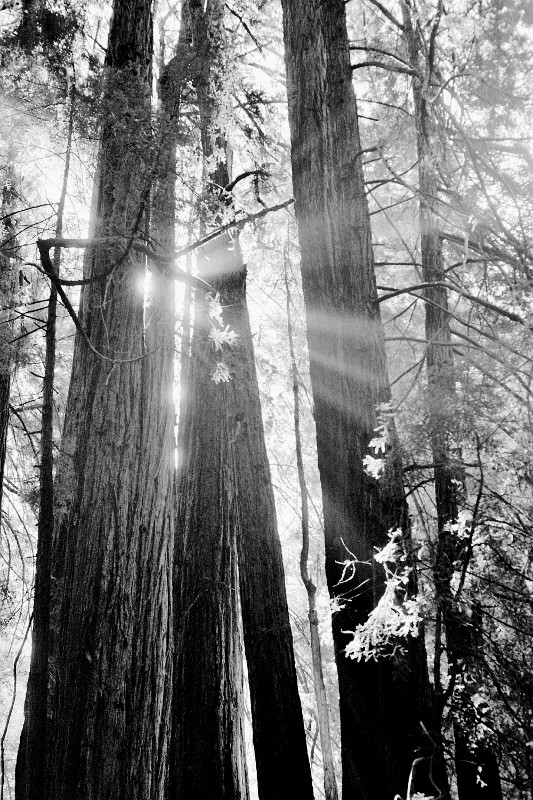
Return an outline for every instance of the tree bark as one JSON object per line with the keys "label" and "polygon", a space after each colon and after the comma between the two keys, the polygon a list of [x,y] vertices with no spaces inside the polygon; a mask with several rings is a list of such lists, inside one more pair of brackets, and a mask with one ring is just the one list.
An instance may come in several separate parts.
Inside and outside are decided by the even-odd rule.
{"label": "tree bark", "polygon": [[[242,769],[241,692],[242,656],[239,651],[239,594],[252,709],[252,721],[260,800],[281,800],[313,796],[294,662],[281,555],[272,490],[264,440],[252,341],[246,302],[246,273],[237,237],[226,233],[203,247],[198,260],[198,272],[220,295],[223,308],[223,324],[239,336],[236,344],[217,353],[209,336],[211,324],[204,299],[196,296],[190,372],[187,380],[189,403],[184,422],[184,467],[180,484],[180,515],[184,534],[177,580],[181,580],[180,617],[184,622],[179,634],[181,661],[177,677],[181,682],[180,703],[188,706],[177,723],[181,768],[176,790],[188,798],[246,797],[247,789]],[[220,107],[212,88],[221,81],[225,42],[223,2],[194,3],[196,52],[201,68],[196,77],[204,159],[216,162],[207,175],[205,199],[217,225],[217,216],[232,205],[224,189],[230,182],[229,148],[219,121]],[[216,383],[212,380],[219,361],[227,364],[231,380]]]}
{"label": "tree bark", "polygon": [[[339,682],[344,796],[373,800],[404,795],[413,769],[412,790],[429,794],[446,793],[446,779],[441,756],[433,736],[433,713],[423,637],[407,639],[401,655],[364,662],[349,661],[344,653],[348,640],[346,633],[365,621],[384,591],[383,573],[372,557],[386,542],[388,529],[405,525],[406,509],[398,457],[393,446],[384,475],[378,482],[366,474],[362,465],[376,426],[376,406],[390,401],[382,330],[377,301],[369,218],[364,189],[356,103],[352,85],[344,1],[283,0],[294,194],[299,233],[320,478],[322,484],[326,548],[326,572],[330,594],[344,607],[333,616],[333,633]],[[345,560],[357,559],[349,579],[339,585]]]}
{"label": "tree bark", "polygon": [[[454,680],[465,672],[469,672],[469,687],[465,684],[460,696],[465,706],[455,710],[454,720],[455,758],[458,794],[461,800],[503,800],[496,756],[488,741],[475,742],[475,708],[469,697],[477,690],[472,682],[479,666],[476,662],[472,622],[459,607],[450,583],[459,563],[463,569],[470,550],[449,527],[457,521],[464,475],[461,457],[453,454],[450,439],[457,402],[447,289],[443,286],[446,276],[437,213],[438,191],[431,115],[423,91],[423,81],[430,87],[433,64],[423,63],[420,55],[422,46],[420,31],[412,19],[411,2],[402,2],[402,18],[408,56],[414,75],[412,82],[414,104],[419,180],[420,224],[420,241],[425,303],[428,426],[434,467],[435,498],[437,517],[437,541],[434,571],[437,613],[443,622],[446,636],[446,650],[450,674]],[[438,16],[434,24],[433,38],[438,34]],[[438,660],[441,644],[436,642]]]}
{"label": "tree bark", "polygon": [[152,41],[151,3],[144,0],[116,0],[109,35],[104,103],[108,111],[101,138],[93,228],[98,235],[117,234],[124,236],[124,247],[95,247],[85,260],[85,277],[112,271],[107,279],[83,286],[79,315],[94,348],[102,355],[96,356],[77,335],[56,489],[56,520],[53,571],[50,733],[46,782],[49,800],[95,800],[120,797],[155,800],[163,796],[170,703],[172,509],[174,469],[172,383],[173,350],[160,345],[150,352],[145,339],[143,292],[145,265],[135,261],[129,244],[144,233],[152,165],[148,163],[151,145],[150,116]]}

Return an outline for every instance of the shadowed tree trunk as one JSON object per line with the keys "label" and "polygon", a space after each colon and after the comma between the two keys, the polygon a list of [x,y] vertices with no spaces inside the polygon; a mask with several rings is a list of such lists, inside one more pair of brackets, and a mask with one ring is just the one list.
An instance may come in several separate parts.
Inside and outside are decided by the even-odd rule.
{"label": "shadowed tree trunk", "polygon": [[176,740],[172,752],[170,797],[246,799],[248,795],[243,736],[243,687],[241,639],[238,616],[238,578],[233,477],[227,460],[233,428],[227,423],[232,401],[227,398],[226,384],[215,384],[211,377],[216,367],[212,343],[208,336],[210,325],[206,298],[200,297],[195,299],[195,315],[188,386],[187,410],[179,425],[183,427],[183,461],[178,488],[178,518],[183,537],[177,544],[176,574],[177,612],[174,727]]}
{"label": "shadowed tree trunk", "polygon": [[0,511],[1,513],[3,491],[4,471],[5,465],[7,437],[9,422],[10,373],[10,365],[2,363],[8,359],[2,354],[2,362],[0,365]]}
{"label": "shadowed tree trunk", "polygon": [[[46,772],[48,729],[48,698],[50,635],[51,564],[54,532],[54,460],[53,456],[54,432],[54,388],[56,352],[57,289],[51,284],[47,310],[46,341],[43,386],[43,403],[41,421],[41,450],[37,552],[35,566],[31,661],[24,708],[24,726],[21,735],[16,767],[16,800],[41,800],[43,793],[43,777]],[[62,237],[64,209],[69,177],[74,114],[74,98],[72,92],[70,102],[69,126],[67,137],[62,189],[58,205],[56,228],[56,237]],[[53,261],[54,271],[59,275],[60,265],[60,249],[56,248]]]}
{"label": "shadowed tree trunk", "polygon": [[[174,591],[176,601],[175,634],[174,696],[168,797],[207,798],[248,798],[242,727],[242,677],[236,597],[236,548],[232,530],[220,522],[220,488],[213,471],[203,472],[209,450],[218,446],[210,437],[218,429],[211,414],[218,413],[218,407],[204,402],[204,385],[195,380],[193,392],[200,389],[201,399],[187,394],[184,407],[207,409],[208,417],[200,421],[199,434],[192,425],[199,463],[188,447],[186,467],[182,469],[178,489],[178,510]],[[183,2],[179,41],[174,56],[163,72],[160,88],[163,124],[161,180],[158,184],[154,204],[167,219],[167,250],[173,250],[174,226],[176,157],[181,96],[187,81],[194,78],[199,65],[194,48],[198,45],[192,26],[191,3]],[[180,438],[187,434],[189,417],[186,410],[180,417]],[[198,299],[196,326],[201,327],[202,300]],[[209,63],[201,65],[209,71]]]}
{"label": "shadowed tree trunk", "polygon": [[[464,569],[471,550],[465,539],[459,539],[450,526],[457,523],[461,491],[464,484],[464,470],[460,456],[454,455],[450,442],[454,425],[457,403],[447,290],[442,284],[446,279],[441,240],[439,235],[438,190],[431,115],[423,91],[423,82],[430,87],[433,68],[434,50],[429,50],[427,59],[422,59],[422,42],[420,32],[412,17],[410,2],[401,2],[403,26],[409,60],[415,74],[412,82],[415,116],[420,198],[420,241],[425,303],[426,354],[428,383],[427,393],[429,433],[434,467],[435,498],[437,517],[437,541],[434,574],[438,614],[444,625],[448,665],[452,680],[468,672],[469,677],[460,694],[461,707],[456,710],[454,722],[455,756],[458,794],[462,800],[503,800],[497,760],[488,740],[475,741],[476,711],[470,697],[478,690],[474,677],[478,670],[476,658],[480,643],[474,629],[475,621],[466,617],[460,608],[451,586],[451,581],[458,564]],[[436,38],[443,9],[441,4],[433,24],[432,41]],[[437,661],[443,655],[437,642]]]}
{"label": "shadowed tree trunk", "polygon": [[[373,559],[374,550],[385,545],[389,528],[405,526],[406,509],[399,462],[393,445],[383,477],[378,481],[366,474],[362,465],[376,426],[376,407],[389,401],[383,334],[377,303],[370,226],[364,190],[356,104],[352,86],[344,1],[283,0],[295,206],[299,230],[320,480],[322,485],[326,544],[326,572],[330,594],[342,607],[333,617],[333,633],[339,682],[344,796],[372,800],[405,795],[412,769],[412,791],[446,795],[446,779],[441,755],[432,734],[433,713],[423,638],[407,638],[402,652],[390,657],[360,662],[346,658],[347,633],[366,621],[384,590],[383,572]],[[355,557],[356,561],[340,585],[344,563]]]}
{"label": "shadowed tree trunk", "polygon": [[[83,287],[79,315],[96,353],[77,335],[56,490],[56,518],[52,610],[53,635],[50,712],[51,718],[46,781],[49,800],[79,800],[123,797],[150,800],[163,797],[170,702],[171,588],[173,452],[172,349],[163,346],[164,336],[144,335],[143,291],[145,266],[133,257],[129,244],[144,231],[149,181],[152,18],[150,1],[116,0],[109,35],[104,106],[115,113],[106,115],[101,138],[93,229],[99,235],[124,235],[124,246],[94,247],[85,258],[84,276],[100,278]],[[148,344],[156,339],[158,344],[150,352]]]}
{"label": "shadowed tree trunk", "polygon": [[[239,337],[233,345],[225,343],[218,352],[210,335],[222,327],[209,313],[211,300],[196,295],[190,371],[187,381],[189,403],[183,424],[184,465],[180,482],[179,503],[184,539],[179,545],[177,581],[180,585],[177,682],[179,686],[175,794],[194,799],[247,797],[247,789],[243,767],[242,727],[242,654],[239,650],[239,591],[249,681],[260,800],[291,800],[295,797],[313,797],[301,709],[298,695],[280,545],[263,432],[251,334],[246,303],[246,273],[237,237],[225,234],[204,247],[198,258],[198,274],[220,294],[224,324]],[[215,87],[220,84],[225,54],[224,3],[211,1],[204,12],[202,2],[192,2],[194,24],[193,46],[201,68],[195,78],[199,106],[203,154],[207,164],[215,162],[206,177],[205,202],[216,226],[232,201],[223,188],[230,183],[229,148],[219,122],[220,104]]]}

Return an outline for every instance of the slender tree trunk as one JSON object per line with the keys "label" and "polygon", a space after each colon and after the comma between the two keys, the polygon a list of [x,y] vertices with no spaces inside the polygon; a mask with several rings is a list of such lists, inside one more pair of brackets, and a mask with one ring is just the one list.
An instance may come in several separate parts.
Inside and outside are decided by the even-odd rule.
{"label": "slender tree trunk", "polygon": [[[181,661],[178,676],[183,694],[179,702],[188,706],[178,721],[178,757],[182,764],[178,787],[187,798],[241,797],[248,793],[242,769],[241,654],[238,650],[238,595],[240,591],[242,625],[248,670],[259,793],[261,800],[280,800],[313,796],[293,655],[280,546],[264,439],[252,341],[246,304],[246,273],[237,238],[225,234],[204,247],[198,261],[198,273],[219,293],[223,307],[223,324],[239,336],[236,343],[217,352],[209,335],[217,324],[209,316],[209,305],[204,298],[196,298],[188,389],[189,403],[184,422],[184,468],[180,485],[180,516],[183,521],[184,540],[177,580],[181,580],[180,617],[183,621],[179,636]],[[212,88],[220,82],[225,53],[224,3],[193,3],[194,46],[200,68],[196,76],[204,158],[215,163],[207,178],[206,201],[215,219],[232,201],[223,188],[230,183],[229,149],[219,122],[220,106]],[[226,364],[229,380],[213,381]]]}
{"label": "slender tree trunk", "polygon": [[[32,650],[25,704],[25,719],[17,757],[16,774],[16,800],[41,800],[43,791],[43,777],[46,773],[46,763],[48,728],[48,689],[49,671],[51,572],[54,526],[54,479],[53,436],[54,384],[56,353],[57,289],[51,285],[47,311],[46,339],[41,434],[40,495],[37,550],[35,568],[32,638]],[[62,189],[59,201],[55,235],[58,239],[63,233],[63,218],[69,175],[74,115],[74,98],[72,92]],[[60,249],[56,248],[54,255],[54,271],[59,275],[60,261]]]}
{"label": "slender tree trunk", "polygon": [[7,438],[9,422],[9,405],[12,365],[12,347],[10,343],[13,333],[12,319],[16,294],[16,272],[13,267],[11,258],[16,249],[15,226],[14,219],[8,215],[13,209],[16,193],[14,185],[14,176],[12,167],[7,165],[2,186],[1,214],[3,221],[3,231],[0,237],[0,320],[3,324],[0,328],[0,513],[1,513]]}
{"label": "slender tree trunk", "polygon": [[303,457],[300,427],[300,406],[299,381],[293,342],[293,331],[290,306],[291,302],[287,273],[285,269],[285,282],[287,310],[288,338],[294,401],[294,421],[296,457],[299,487],[301,498],[302,544],[300,559],[300,574],[305,587],[308,599],[308,612],[312,660],[313,681],[322,754],[324,778],[324,793],[326,800],[337,800],[338,794],[331,742],[327,696],[324,678],[318,616],[316,602],[316,594],[317,588],[310,575],[308,566],[309,552],[309,516],[307,487]]}
{"label": "slender tree trunk", "polygon": [[[389,401],[383,334],[377,302],[370,227],[364,189],[356,104],[352,86],[344,1],[283,0],[295,204],[299,232],[319,467],[323,496],[326,549],[326,572],[330,594],[343,606],[333,617],[333,633],[339,682],[344,796],[372,800],[405,795],[412,769],[412,791],[446,795],[446,779],[442,758],[432,733],[433,712],[423,637],[406,639],[403,651],[393,657],[361,662],[346,659],[347,633],[366,620],[384,590],[383,573],[373,559],[375,548],[385,545],[389,528],[405,525],[406,510],[399,461],[393,446],[384,475],[378,482],[365,473],[362,465],[376,426],[376,406]],[[344,561],[356,557],[352,575],[340,585]]]}
{"label": "slender tree trunk", "polygon": [[94,231],[124,235],[124,247],[94,247],[86,259],[84,275],[102,278],[83,287],[80,306],[81,320],[99,357],[77,336],[56,490],[55,551],[53,561],[53,644],[51,666],[50,731],[46,782],[49,800],[94,800],[119,797],[153,800],[163,797],[170,702],[172,509],[173,463],[173,411],[171,397],[173,351],[161,346],[150,352],[145,343],[142,283],[146,268],[135,260],[127,244],[144,230],[149,181],[152,20],[150,2],[116,0],[109,35],[104,102],[114,109],[103,127],[99,162]]}
{"label": "slender tree trunk", "polygon": [[[450,431],[453,427],[457,400],[447,290],[442,284],[445,279],[444,262],[437,215],[438,193],[431,116],[422,88],[424,80],[430,86],[433,64],[426,61],[425,69],[420,55],[422,45],[420,33],[412,18],[410,2],[402,2],[404,32],[410,63],[415,73],[412,83],[414,100],[419,182],[421,256],[425,299],[425,316],[428,387],[427,394],[429,429],[434,470],[435,496],[437,516],[437,543],[434,573],[438,614],[444,625],[449,673],[455,678],[468,671],[470,687],[465,684],[460,697],[465,706],[456,710],[454,722],[455,754],[458,793],[461,800],[503,800],[497,760],[489,742],[475,740],[475,709],[470,696],[474,694],[473,676],[478,670],[475,655],[479,648],[479,642],[475,642],[473,623],[459,607],[451,586],[451,580],[459,562],[463,569],[470,550],[453,532],[450,526],[457,522],[461,487],[464,483],[464,469],[460,457],[454,456],[450,443]],[[432,35],[437,36],[438,17]],[[437,641],[437,659],[440,646]]]}
{"label": "slender tree trunk", "polygon": [[[5,466],[7,437],[9,422],[10,374],[10,365],[0,364],[0,514],[1,514],[3,491],[4,472]],[[2,362],[6,356],[2,355]]]}

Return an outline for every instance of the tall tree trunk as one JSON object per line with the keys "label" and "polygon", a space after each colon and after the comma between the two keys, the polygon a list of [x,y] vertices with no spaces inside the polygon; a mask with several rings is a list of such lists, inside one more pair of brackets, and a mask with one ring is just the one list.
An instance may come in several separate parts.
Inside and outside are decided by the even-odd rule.
{"label": "tall tree trunk", "polygon": [[[35,569],[32,637],[32,649],[24,712],[25,718],[16,764],[16,800],[41,800],[43,790],[43,777],[46,772],[47,740],[48,736],[48,696],[50,636],[51,569],[54,527],[54,475],[53,440],[54,388],[56,353],[57,289],[51,284],[47,312],[45,357],[43,387],[43,402],[41,422],[41,447],[40,484],[37,551]],[[72,91],[70,101],[70,110],[62,188],[58,206],[56,237],[61,237],[63,232],[63,218],[69,177],[74,114],[74,95]],[[56,248],[54,255],[54,271],[59,275],[60,261],[60,249]]]}
{"label": "tall tree trunk", "polygon": [[[234,345],[225,344],[219,353],[209,335],[217,324],[209,316],[209,301],[196,296],[188,391],[189,403],[184,422],[184,466],[180,487],[180,512],[184,537],[177,580],[181,581],[179,649],[181,661],[177,676],[181,687],[177,758],[181,763],[176,788],[189,798],[248,796],[242,768],[241,693],[242,655],[239,651],[239,593],[250,690],[259,794],[261,800],[288,800],[296,797],[313,797],[296,677],[282,563],[268,463],[265,448],[251,334],[246,303],[246,273],[237,238],[225,234],[204,247],[198,261],[198,273],[220,294],[225,324],[239,337]],[[203,153],[207,162],[216,161],[207,177],[206,200],[215,220],[232,200],[223,190],[230,182],[229,149],[219,121],[220,105],[213,89],[222,79],[221,67],[225,57],[224,2],[201,3],[194,1],[194,48],[202,68],[196,75]],[[212,380],[225,370],[227,366],[229,380]]]}
{"label": "tall tree trunk", "polygon": [[[220,487],[198,477],[198,466],[193,458],[188,458],[178,486],[178,510],[174,588],[175,600],[175,628],[174,695],[168,796],[193,798],[219,797],[248,799],[242,730],[242,671],[238,649],[239,633],[235,600],[236,570],[236,546],[223,527],[220,542],[212,532],[219,524],[220,500],[212,492]],[[160,88],[163,124],[161,179],[154,203],[172,223],[172,240],[174,236],[176,153],[181,95],[186,82],[195,78],[195,39],[189,2],[183,2],[179,43],[174,56],[163,72]],[[199,503],[202,509],[198,529],[189,524],[189,503],[195,507]],[[184,408],[204,403],[202,386],[200,399],[187,395]],[[203,435],[212,433],[212,418],[199,424]],[[187,428],[186,413],[180,415],[180,438]],[[206,451],[201,440],[194,443],[200,447],[200,462],[204,463]],[[200,313],[194,324],[201,326]],[[207,403],[210,413],[214,408]]]}
{"label": "tall tree trunk", "polygon": [[[437,214],[438,190],[431,115],[423,90],[423,84],[431,85],[434,51],[424,65],[421,57],[422,45],[420,32],[411,15],[412,3],[401,1],[405,39],[410,63],[415,73],[412,83],[414,104],[419,178],[421,259],[426,303],[425,308],[426,351],[428,386],[427,394],[429,433],[432,451],[437,519],[437,541],[434,574],[438,614],[444,625],[448,666],[453,680],[466,671],[470,674],[470,682],[477,671],[475,654],[480,646],[474,640],[472,622],[459,607],[451,586],[451,580],[459,562],[464,569],[464,562],[469,556],[469,547],[452,530],[450,526],[457,523],[461,488],[464,482],[464,469],[460,457],[454,456],[450,443],[451,432],[457,403],[447,290],[443,285],[446,276]],[[474,727],[461,721],[475,714],[475,708],[465,695],[474,693],[472,682],[469,690],[464,686],[461,697],[466,707],[458,709],[454,721],[455,755],[458,794],[461,800],[503,800],[496,756],[487,741],[476,742]],[[441,3],[433,28],[432,39],[437,35],[440,16],[443,12]],[[437,660],[441,655],[441,644],[436,642]]]}
{"label": "tall tree trunk", "polygon": [[243,738],[243,687],[241,638],[238,616],[238,572],[233,478],[227,461],[232,432],[228,419],[232,408],[225,384],[217,385],[211,380],[216,364],[212,342],[208,337],[210,322],[205,298],[197,297],[188,381],[187,411],[179,426],[183,426],[183,461],[178,489],[178,518],[183,537],[177,544],[175,584],[178,592],[176,602],[177,613],[174,722],[176,739],[172,752],[170,797],[186,797],[192,800],[201,800],[205,797],[247,800],[248,790]]}
{"label": "tall tree trunk", "polygon": [[[382,327],[378,311],[369,218],[364,189],[356,104],[352,85],[344,2],[340,0],[283,0],[294,192],[299,233],[320,478],[322,484],[326,546],[326,572],[330,594],[343,606],[333,617],[333,633],[339,682],[344,796],[372,800],[404,795],[411,775],[412,791],[446,795],[446,779],[441,755],[432,735],[433,712],[423,637],[406,639],[403,651],[392,657],[362,662],[346,659],[347,632],[365,622],[384,591],[384,575],[373,557],[376,547],[383,548],[390,528],[405,525],[406,510],[399,462],[393,446],[384,476],[378,481],[366,474],[362,465],[376,426],[376,406],[390,401]],[[345,560],[356,557],[350,579],[340,582]]]}
{"label": "tall tree trunk", "polygon": [[316,598],[317,587],[311,578],[308,567],[309,553],[309,511],[308,494],[302,448],[300,425],[300,408],[299,379],[294,349],[290,294],[286,268],[284,282],[285,280],[288,339],[294,402],[294,425],[296,460],[301,503],[302,543],[300,558],[300,574],[307,593],[313,681],[322,754],[324,794],[326,800],[337,800],[338,792],[332,750],[327,695],[323,671],[323,666]]}
{"label": "tall tree trunk", "polygon": [[146,267],[134,260],[129,244],[144,231],[151,164],[146,163],[151,144],[150,113],[152,42],[152,17],[150,0],[116,0],[110,30],[106,64],[106,106],[113,109],[102,130],[93,228],[100,237],[110,233],[124,235],[124,246],[94,246],[85,261],[85,276],[99,278],[82,287],[80,317],[97,355],[77,336],[56,490],[52,657],[50,713],[51,717],[47,772],[47,797],[56,800],[77,800],[119,797],[153,800],[163,797],[170,700],[172,511],[173,461],[172,350],[161,346],[150,352],[145,343],[142,283]]}

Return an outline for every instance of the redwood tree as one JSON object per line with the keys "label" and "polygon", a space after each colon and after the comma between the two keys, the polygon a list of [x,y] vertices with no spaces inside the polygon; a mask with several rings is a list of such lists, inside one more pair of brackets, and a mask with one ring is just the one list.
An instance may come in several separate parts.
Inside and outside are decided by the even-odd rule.
{"label": "redwood tree", "polygon": [[110,797],[161,798],[165,776],[172,636],[170,579],[172,546],[173,414],[171,396],[173,351],[161,344],[149,351],[145,338],[142,281],[146,268],[133,253],[132,242],[146,230],[146,207],[150,177],[152,13],[150,0],[115,0],[105,65],[104,115],[95,192],[93,229],[100,238],[113,233],[115,244],[93,246],[86,257],[79,315],[86,335],[77,335],[56,490],[55,553],[53,560],[52,634],[49,711],[50,726],[47,753],[46,796],[55,800]]}
{"label": "redwood tree", "polygon": [[[299,234],[319,467],[323,498],[326,551],[326,573],[330,594],[341,608],[333,615],[333,633],[339,682],[344,795],[376,800],[405,794],[412,770],[412,791],[446,795],[446,779],[433,728],[433,714],[423,638],[406,640],[400,652],[378,660],[350,661],[345,654],[347,633],[366,621],[384,589],[383,574],[373,558],[375,548],[384,547],[389,529],[405,525],[406,510],[399,461],[392,446],[384,476],[378,481],[366,474],[362,465],[376,426],[376,407],[390,400],[383,335],[377,301],[369,218],[364,189],[356,101],[352,85],[344,1],[283,0],[294,194]],[[353,562],[341,583],[345,561]]]}
{"label": "redwood tree", "polygon": [[[248,670],[259,797],[266,800],[313,796],[296,676],[282,562],[268,462],[265,447],[251,333],[246,302],[246,271],[237,237],[226,233],[203,247],[198,259],[198,273],[221,296],[223,323],[238,338],[216,350],[213,329],[221,333],[221,326],[213,317],[213,299],[196,296],[188,391],[188,407],[183,425],[184,461],[179,488],[179,508],[183,542],[178,542],[176,585],[180,585],[177,638],[176,793],[193,799],[246,797],[247,791],[242,762],[240,703],[242,655],[239,651],[239,628],[241,624]],[[224,2],[201,3],[197,0],[191,3],[193,18],[193,48],[200,68],[195,77],[199,109],[203,155],[208,165],[204,199],[215,224],[220,224],[220,214],[230,211],[230,151],[220,119],[220,86],[225,56]]]}

